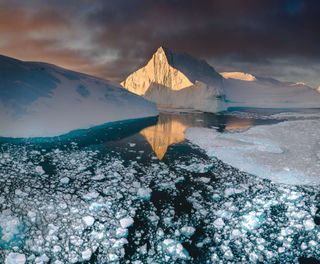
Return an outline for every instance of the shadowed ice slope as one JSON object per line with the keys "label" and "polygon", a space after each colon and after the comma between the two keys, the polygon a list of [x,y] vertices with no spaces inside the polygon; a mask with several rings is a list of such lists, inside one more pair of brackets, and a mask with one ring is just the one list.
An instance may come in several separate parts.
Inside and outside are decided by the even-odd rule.
{"label": "shadowed ice slope", "polygon": [[269,108],[320,108],[320,93],[316,90],[302,83],[283,82],[270,78],[256,77],[250,74],[238,72],[227,72],[221,73],[225,78],[224,83],[226,98],[228,102],[228,107],[246,107]]}
{"label": "shadowed ice slope", "polygon": [[3,56],[0,56],[0,117],[1,121],[0,136],[9,137],[31,137],[54,136],[63,134],[73,130],[87,128],[109,122],[114,121],[139,118],[152,116],[156,116],[158,113],[154,104],[121,88],[106,81],[83,74],[67,70],[50,64],[35,62],[26,62]]}

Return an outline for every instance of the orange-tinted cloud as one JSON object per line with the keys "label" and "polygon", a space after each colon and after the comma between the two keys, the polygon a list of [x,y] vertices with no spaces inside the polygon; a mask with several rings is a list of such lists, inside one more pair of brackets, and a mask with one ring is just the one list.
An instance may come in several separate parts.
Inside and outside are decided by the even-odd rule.
{"label": "orange-tinted cloud", "polygon": [[[255,75],[278,77],[295,81],[304,81],[318,86],[320,82],[319,72],[320,56],[320,37],[318,33],[320,26],[319,14],[320,4],[319,0],[245,0],[241,1],[231,0],[118,0],[67,0],[44,1],[40,0],[12,0],[8,1],[0,1],[0,53],[26,60],[41,60],[57,64],[61,66],[97,75],[101,77],[119,81],[143,64],[158,46],[163,45],[173,49],[185,51],[207,60],[220,70],[227,71],[250,71]],[[292,74],[292,65],[296,65]]]}

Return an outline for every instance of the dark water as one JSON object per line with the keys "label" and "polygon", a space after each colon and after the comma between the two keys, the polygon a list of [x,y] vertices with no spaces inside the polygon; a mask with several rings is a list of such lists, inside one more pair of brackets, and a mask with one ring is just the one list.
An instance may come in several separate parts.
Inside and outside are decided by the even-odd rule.
{"label": "dark water", "polygon": [[[319,203],[318,188],[278,185],[241,172],[207,155],[184,139],[184,131],[190,127],[203,127],[216,129],[221,132],[234,132],[248,129],[253,126],[281,122],[266,117],[275,112],[247,110],[240,114],[226,113],[218,115],[202,113],[161,113],[159,117],[120,123],[72,133],[66,136],[49,139],[23,140],[1,139],[0,195],[0,263],[12,252],[18,252],[25,255],[30,263],[43,260],[54,263],[134,263],[293,263],[310,261],[320,256],[320,233],[316,209]],[[129,218],[134,221],[121,229],[121,219]],[[305,227],[306,219],[313,219],[315,226],[311,229]],[[89,216],[94,219],[93,224],[83,218]]]}

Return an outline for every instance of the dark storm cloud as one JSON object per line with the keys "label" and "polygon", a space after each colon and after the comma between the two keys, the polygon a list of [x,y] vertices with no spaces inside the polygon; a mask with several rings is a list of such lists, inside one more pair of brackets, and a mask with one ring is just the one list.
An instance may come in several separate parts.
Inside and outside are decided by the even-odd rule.
{"label": "dark storm cloud", "polygon": [[[6,38],[10,39],[14,33],[8,34],[8,29],[12,28],[12,31],[20,32],[18,38],[39,45],[39,41],[47,41],[48,45],[30,54],[41,53],[41,58],[49,57],[50,61],[98,75],[105,78],[120,80],[130,72],[141,66],[158,46],[163,45],[173,49],[185,51],[207,60],[220,70],[250,70],[259,75],[271,75],[281,78],[291,78],[292,72],[296,73],[294,78],[314,84],[320,84],[318,74],[320,59],[320,2],[316,0],[243,0],[125,0],[91,1],[87,0],[55,1],[42,1],[38,0],[24,1],[15,0],[4,3],[0,0],[0,13],[8,14],[4,20],[0,14],[0,32],[7,32]],[[28,23],[16,21],[8,22],[14,10],[20,11],[19,17]],[[10,55],[16,55],[19,47],[10,50],[10,41],[7,41],[6,52]],[[306,67],[311,69],[306,74]],[[0,52],[2,41],[0,38]],[[61,34],[57,33],[61,29]]]}

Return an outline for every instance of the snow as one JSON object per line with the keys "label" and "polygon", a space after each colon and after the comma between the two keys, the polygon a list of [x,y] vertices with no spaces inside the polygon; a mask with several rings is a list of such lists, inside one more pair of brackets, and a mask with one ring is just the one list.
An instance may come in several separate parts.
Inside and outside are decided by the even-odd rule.
{"label": "snow", "polygon": [[9,57],[0,56],[1,77],[0,96],[0,117],[1,121],[0,136],[5,137],[42,137],[62,135],[74,130],[85,129],[110,122],[156,116],[158,113],[155,105],[109,82],[79,73],[74,72],[51,65],[43,63],[25,62],[9,58]]}
{"label": "snow", "polygon": [[221,133],[211,129],[201,128],[189,128],[186,132],[186,138],[206,151],[208,155],[216,157],[224,162],[241,170],[279,183],[293,184],[316,185],[320,183],[319,170],[320,172],[320,149],[319,145],[320,137],[320,119],[308,120],[288,121],[272,125],[257,126],[249,129],[249,130],[236,133]]}
{"label": "snow", "polygon": [[22,264],[26,263],[26,258],[24,254],[16,253],[10,253],[6,256],[5,260],[5,264]]}
{"label": "snow", "polygon": [[281,82],[274,79],[268,78],[255,77],[251,75],[230,73],[224,73],[222,74],[228,78],[224,80],[224,89],[228,107],[243,107],[266,108],[320,108],[320,94],[315,89],[300,83]]}

